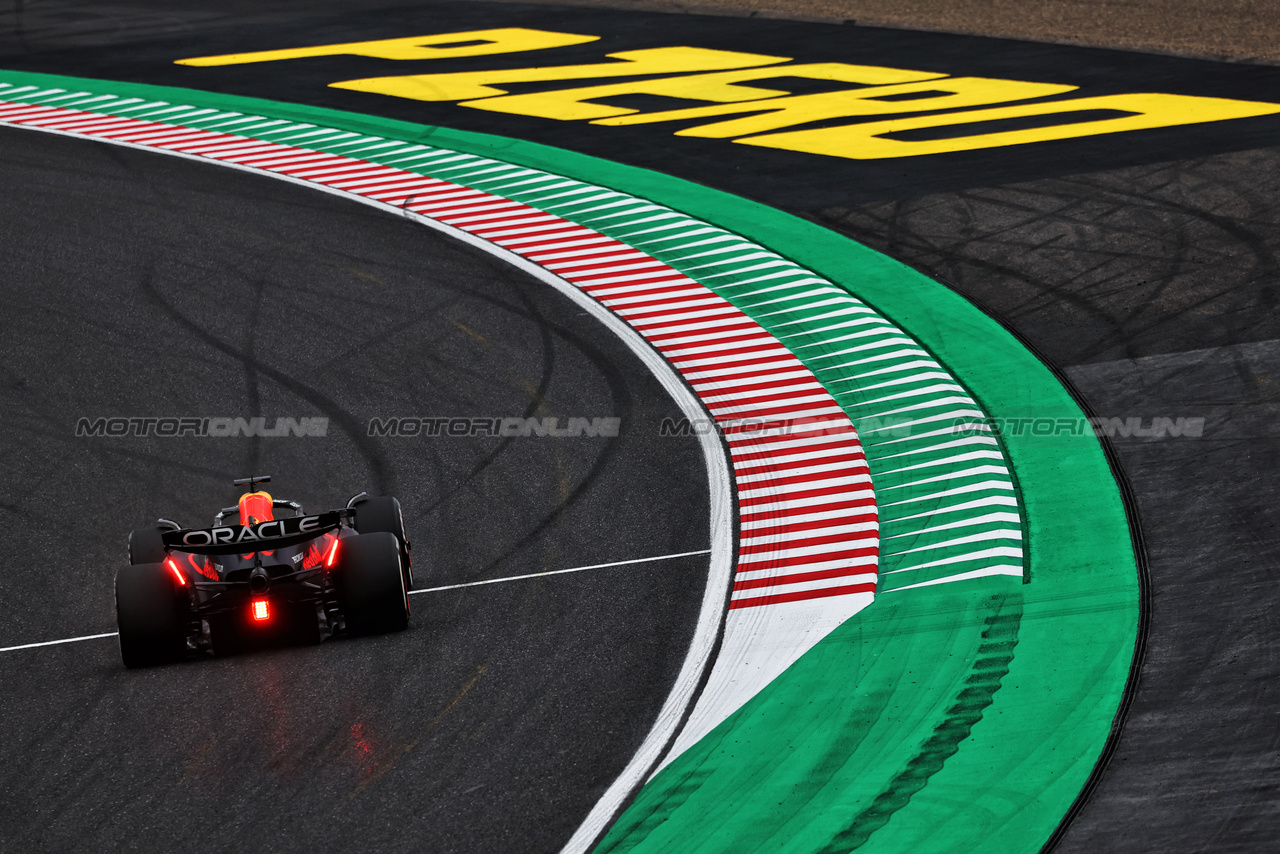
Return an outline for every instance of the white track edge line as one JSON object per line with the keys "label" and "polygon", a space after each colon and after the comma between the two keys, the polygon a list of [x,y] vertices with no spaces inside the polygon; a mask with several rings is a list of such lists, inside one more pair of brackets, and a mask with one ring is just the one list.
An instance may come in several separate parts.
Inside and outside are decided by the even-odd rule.
{"label": "white track edge line", "polygon": [[[710,554],[710,549],[693,551],[597,564],[481,581],[414,590],[409,591],[409,595],[438,592],[462,588],[516,581],[520,580],[600,569],[664,561],[684,557]],[[1,653],[118,636],[118,632],[105,633],[4,647],[0,649]]]}
{"label": "white track edge line", "polygon": [[542,577],[600,569],[664,561],[690,556],[709,554],[711,549],[699,550],[651,557],[634,559],[570,568],[546,571],[515,576],[413,590],[409,590],[409,595],[438,592]]}
{"label": "white track edge line", "polygon": [[32,643],[8,647],[0,648],[0,653],[15,651],[26,649],[64,644],[109,637],[115,637],[119,634],[116,632],[105,633],[76,637],[43,642]]}

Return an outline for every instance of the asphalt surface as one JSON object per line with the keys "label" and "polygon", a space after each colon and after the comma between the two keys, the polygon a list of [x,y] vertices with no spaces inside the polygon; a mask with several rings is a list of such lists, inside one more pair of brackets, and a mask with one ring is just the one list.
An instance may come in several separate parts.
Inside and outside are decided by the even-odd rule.
{"label": "asphalt surface", "polygon": [[[396,216],[282,182],[164,156],[24,131],[0,130],[0,278],[4,294],[0,378],[0,516],[4,550],[0,647],[113,631],[112,579],[130,529],[162,515],[198,527],[237,496],[232,477],[269,472],[272,492],[317,510],[340,505],[356,491],[398,495],[405,509],[419,588],[705,549],[708,545],[705,467],[694,439],[658,438],[658,422],[681,413],[635,356],[566,298],[496,260]],[[0,653],[0,848],[6,851],[205,850],[549,851],[558,849],[639,746],[682,664],[705,583],[707,558],[702,556],[413,596],[412,624],[406,633],[133,671],[122,668],[114,638]],[[393,416],[620,417],[619,439],[369,438],[367,419]],[[246,438],[75,437],[79,417],[253,417],[328,417],[326,437]]]}
{"label": "asphalt surface", "polygon": [[[219,3],[214,11],[174,13],[157,3],[110,7],[32,3],[22,29],[8,27],[0,38],[0,66],[169,84],[271,97],[526,138],[680,175],[810,217],[930,273],[990,310],[1069,378],[1090,410],[1109,417],[1205,417],[1203,437],[1115,441],[1116,456],[1133,490],[1148,555],[1150,631],[1130,714],[1095,788],[1062,837],[1060,851],[1269,851],[1280,836],[1280,744],[1275,577],[1279,548],[1274,481],[1280,438],[1276,415],[1280,228],[1280,123],[1264,119],[884,164],[844,161],[685,138],[643,127],[622,129],[504,115],[329,89],[335,79],[411,72],[397,63],[341,58],[209,70],[173,66],[179,57],[491,26],[533,26],[602,35],[600,43],[545,54],[546,64],[591,61],[616,50],[685,44],[792,56],[1081,85],[1083,94],[1135,91],[1175,92],[1280,102],[1278,69],[1060,46],[824,24],[489,4],[366,5],[364,12],[344,12],[345,3]],[[448,68],[518,67],[528,60],[493,58]],[[12,477],[8,495],[20,494],[32,478]]]}

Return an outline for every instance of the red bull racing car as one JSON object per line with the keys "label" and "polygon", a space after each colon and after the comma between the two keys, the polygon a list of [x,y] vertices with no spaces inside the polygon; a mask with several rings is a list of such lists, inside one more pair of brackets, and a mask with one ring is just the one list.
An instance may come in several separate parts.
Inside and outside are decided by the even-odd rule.
{"label": "red bull racing car", "polygon": [[398,500],[359,493],[344,508],[309,515],[295,502],[275,498],[258,488],[271,477],[257,476],[233,481],[248,489],[237,504],[217,512],[211,528],[189,529],[162,518],[157,525],[133,530],[128,541],[129,565],[116,572],[115,590],[120,649],[125,666],[136,667],[170,663],[196,652],[230,653],[268,641],[318,642],[338,632],[356,635],[405,630],[410,612],[408,593],[412,586],[410,549]]}

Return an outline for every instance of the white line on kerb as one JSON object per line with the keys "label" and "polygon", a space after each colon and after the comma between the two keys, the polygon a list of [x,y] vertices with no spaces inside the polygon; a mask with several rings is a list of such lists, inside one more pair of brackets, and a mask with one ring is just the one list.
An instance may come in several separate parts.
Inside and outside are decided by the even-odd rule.
{"label": "white line on kerb", "polygon": [[[459,584],[449,585],[409,591],[409,595],[438,592],[462,588],[501,583],[569,573],[670,560],[684,557],[710,554],[710,549],[694,551],[583,566]],[[118,632],[104,633],[0,648],[0,653],[71,643],[117,636]]]}
{"label": "white line on kerb", "polygon": [[710,554],[710,549],[701,550],[607,563],[501,578],[408,591],[410,595],[437,592],[470,587],[514,581],[582,571],[669,560],[683,557]]}

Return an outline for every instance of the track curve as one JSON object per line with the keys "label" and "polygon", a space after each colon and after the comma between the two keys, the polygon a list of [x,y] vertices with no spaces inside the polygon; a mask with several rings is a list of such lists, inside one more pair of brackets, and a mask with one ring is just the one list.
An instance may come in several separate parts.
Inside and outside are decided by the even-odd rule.
{"label": "track curve", "polygon": [[[202,522],[232,491],[223,483],[246,470],[273,470],[275,491],[319,508],[361,489],[398,494],[407,509],[420,588],[707,548],[707,485],[696,438],[657,437],[659,420],[682,415],[639,361],[566,299],[477,251],[367,208],[259,178],[79,141],[2,132],[5,196],[25,202],[0,208],[4,274],[12,293],[5,324],[3,464],[26,494],[4,499],[8,552],[31,557],[0,578],[0,593],[12,611],[0,646],[112,630],[110,579],[127,529],[157,515]],[[684,657],[706,576],[704,555],[418,596],[406,635],[278,651],[138,673],[124,672],[110,639],[7,654],[0,721],[23,736],[8,743],[1,783],[6,844],[70,850],[174,847],[181,839],[296,850],[359,844],[382,850],[416,849],[428,838],[434,850],[549,850],[560,846],[644,737]],[[619,439],[368,438],[369,417],[516,416],[621,417]],[[329,418],[326,438],[74,438],[78,417],[248,416]]]}
{"label": "track curve", "polygon": [[[1275,456],[1276,442],[1265,413],[1276,358],[1268,277],[1275,259],[1258,253],[1257,278],[1230,275],[1233,257],[1252,258],[1255,244],[1220,251],[1202,232],[1177,225],[1189,197],[1224,224],[1256,222],[1257,247],[1273,242],[1273,187],[1265,182],[1268,149],[1191,161],[1192,157],[1273,144],[1275,137],[1218,131],[1089,148],[1066,156],[1000,156],[994,169],[893,170],[884,182],[834,178],[830,160],[812,172],[733,156],[712,159],[663,138],[619,135],[610,142],[580,125],[513,118],[483,121],[467,110],[448,108],[431,120],[418,105],[342,102],[324,85],[349,74],[290,67],[289,73],[181,78],[171,62],[176,57],[244,48],[247,31],[265,48],[431,31],[443,19],[462,27],[520,23],[608,35],[613,48],[682,43],[791,53],[808,58],[837,43],[839,60],[868,49],[880,57],[944,57],[973,74],[1018,76],[1063,71],[1067,82],[1111,86],[1187,74],[1210,91],[1228,77],[1260,98],[1266,70],[1098,52],[1087,58],[1074,49],[862,28],[649,16],[478,3],[369,14],[370,6],[337,19],[322,16],[345,5],[326,1],[283,13],[290,2],[255,4],[218,18],[132,18],[113,8],[118,26],[79,30],[57,16],[16,15],[13,36],[0,35],[8,66],[206,88],[374,111],[540,139],[690,175],[710,186],[728,187],[824,223],[899,257],[993,307],[1070,374],[1099,413],[1115,415],[1204,414],[1229,431],[1206,454],[1205,443],[1134,443],[1119,450],[1137,488],[1156,568],[1156,634],[1136,711],[1106,778],[1061,847],[1151,850],[1195,844],[1245,850],[1274,838],[1274,731],[1265,714],[1276,685],[1269,600],[1261,591],[1276,542],[1264,461]],[[991,209],[992,193],[959,192],[952,200],[929,194],[1098,170],[1168,160],[1169,164],[1095,176],[1045,194],[1073,217],[1052,216],[1020,186],[997,191],[1011,196],[1008,212]],[[1150,245],[1187,266],[1188,282],[1151,268]],[[1064,233],[1079,243],[1077,259],[1064,259]],[[1117,213],[1113,237],[1100,238],[1096,230]],[[27,484],[29,470],[12,469],[16,493]],[[1099,189],[1107,194],[1101,214],[1089,205]],[[1156,196],[1178,200],[1178,206],[1147,206]],[[0,515],[20,505],[10,494]]]}

